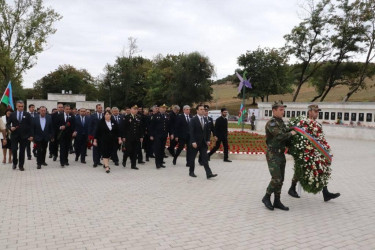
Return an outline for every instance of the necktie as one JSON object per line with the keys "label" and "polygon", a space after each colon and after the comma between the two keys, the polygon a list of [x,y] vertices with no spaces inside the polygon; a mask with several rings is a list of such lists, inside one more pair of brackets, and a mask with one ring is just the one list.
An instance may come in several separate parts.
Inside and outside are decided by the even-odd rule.
{"label": "necktie", "polygon": [[67,119],[67,115],[65,113],[64,115],[65,123]]}
{"label": "necktie", "polygon": [[84,117],[82,115],[81,119],[82,117],[82,126],[84,126],[85,120],[84,122]]}
{"label": "necktie", "polygon": [[202,117],[200,118],[201,122],[202,130],[204,127],[203,118]]}
{"label": "necktie", "polygon": [[189,123],[189,116],[186,116],[187,123]]}
{"label": "necktie", "polygon": [[19,122],[21,122],[22,116],[22,112],[19,112],[19,117],[18,118]]}

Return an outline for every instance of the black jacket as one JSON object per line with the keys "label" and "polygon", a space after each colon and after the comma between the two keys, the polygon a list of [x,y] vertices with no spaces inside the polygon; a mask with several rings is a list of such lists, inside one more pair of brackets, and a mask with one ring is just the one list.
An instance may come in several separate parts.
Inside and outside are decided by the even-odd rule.
{"label": "black jacket", "polygon": [[32,119],[31,115],[27,112],[23,111],[22,115],[22,119],[20,123],[18,120],[17,115],[17,110],[10,115],[6,126],[10,131],[11,127],[16,127],[16,130],[12,131],[11,134],[11,139],[14,138],[19,138],[26,139],[32,136]]}
{"label": "black jacket", "polygon": [[[60,138],[61,139],[70,139],[75,129],[75,116],[74,116],[71,114],[69,114],[66,121],[65,120],[65,113],[63,112],[57,116],[57,126],[59,130]],[[62,126],[66,126],[64,130],[60,130],[61,125]]]}
{"label": "black jacket", "polygon": [[220,116],[220,117],[216,119],[215,126],[215,136],[219,138],[217,139],[223,140],[227,138],[228,134],[228,120],[222,116]]}
{"label": "black jacket", "polygon": [[123,128],[122,129],[122,137],[126,139],[126,141],[137,141],[141,138],[143,138],[144,130],[144,126],[142,123],[141,118],[139,115],[135,115],[133,119],[131,114],[124,116],[122,123]]}
{"label": "black jacket", "polygon": [[207,118],[203,118],[204,123],[204,127],[202,128],[200,120],[198,115],[197,115],[191,119],[189,125],[190,144],[194,143],[198,143],[197,144],[199,148],[201,145],[210,141],[210,133]]}
{"label": "black jacket", "polygon": [[32,131],[33,137],[35,142],[46,141],[50,141],[54,136],[55,131],[52,123],[52,119],[50,115],[46,115],[45,117],[46,121],[44,130],[42,130],[40,120],[40,116],[38,115],[33,118],[33,122]]}
{"label": "black jacket", "polygon": [[[174,136],[179,138],[188,139],[189,137],[189,125],[186,119],[186,118],[185,114],[179,114],[176,119],[175,127],[175,131]],[[189,120],[193,119],[192,118],[190,114],[189,116]]]}
{"label": "black jacket", "polygon": [[168,136],[169,128],[169,118],[167,114],[166,113],[162,115],[161,113],[156,113],[158,114],[154,114],[151,118],[150,131],[150,136],[157,137],[166,137]]}
{"label": "black jacket", "polygon": [[98,141],[98,145],[99,143],[101,148],[106,147],[116,144],[118,140],[118,137],[121,137],[119,129],[119,126],[112,116],[111,120],[112,128],[110,131],[105,121],[105,119],[102,119],[98,121],[96,131],[94,137]]}
{"label": "black jacket", "polygon": [[89,127],[90,123],[90,116],[85,116],[84,119],[84,124],[82,124],[82,117],[79,115],[75,117],[75,132],[77,132],[77,135],[81,135],[88,136]]}

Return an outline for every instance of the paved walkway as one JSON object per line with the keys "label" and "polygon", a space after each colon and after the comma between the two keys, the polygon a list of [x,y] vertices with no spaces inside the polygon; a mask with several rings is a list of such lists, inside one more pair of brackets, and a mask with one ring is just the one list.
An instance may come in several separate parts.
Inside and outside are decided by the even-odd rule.
{"label": "paved walkway", "polygon": [[288,212],[279,210],[268,211],[260,201],[270,178],[264,156],[249,155],[245,160],[235,160],[231,163],[225,163],[217,158],[211,160],[210,165],[219,176],[212,180],[206,180],[202,166],[195,171],[199,178],[190,178],[182,158],[178,160],[177,166],[172,166],[170,156],[167,160],[167,169],[156,170],[154,164],[148,163],[138,171],[127,168],[112,166],[111,173],[106,175],[103,168],[93,168],[89,159],[89,166],[74,162],[74,157],[70,155],[70,166],[62,169],[56,162],[48,161],[49,166],[37,171],[34,160],[28,161],[24,172],[12,170],[10,164],[0,165],[0,249],[206,249],[375,249],[375,141],[356,141],[328,138],[334,152],[333,178],[329,185],[329,189],[334,192],[341,192],[341,198],[324,203],[321,194],[315,195],[303,193],[301,199],[294,199],[286,194],[292,175],[292,159],[287,162],[286,182],[283,189],[282,201],[291,208]]}

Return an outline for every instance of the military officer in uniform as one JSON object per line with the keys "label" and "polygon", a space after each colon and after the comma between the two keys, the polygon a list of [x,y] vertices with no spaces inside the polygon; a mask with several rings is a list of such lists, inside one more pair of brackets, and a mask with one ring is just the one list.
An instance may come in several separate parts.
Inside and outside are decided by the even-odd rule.
{"label": "military officer in uniform", "polygon": [[169,127],[170,131],[169,130],[170,138],[170,145],[168,148],[169,153],[174,157],[175,155],[175,148],[177,144],[177,140],[176,142],[175,137],[176,126],[175,128],[177,116],[179,114],[180,108],[178,105],[174,105],[171,112],[170,113],[170,123]]}
{"label": "military officer in uniform", "polygon": [[163,157],[164,159],[166,141],[168,136],[169,126],[169,118],[166,113],[166,109],[167,107],[165,104],[159,107],[159,113],[154,114],[151,118],[150,131],[150,140],[153,141],[156,169],[165,168],[165,165],[163,165]]}
{"label": "military officer in uniform", "polygon": [[123,119],[121,132],[122,136],[122,140],[125,145],[124,150],[123,166],[125,167],[127,159],[129,156],[131,160],[131,169],[139,170],[136,165],[137,157],[137,151],[140,144],[143,140],[143,127],[142,122],[140,116],[136,113],[138,113],[138,109],[137,104],[131,107],[130,114],[126,115]]}
{"label": "military officer in uniform", "polygon": [[[266,124],[265,128],[266,134],[266,140],[267,148],[266,157],[268,165],[269,170],[272,178],[267,188],[266,193],[262,200],[262,201],[268,209],[273,210],[276,208],[287,211],[289,208],[283,205],[280,200],[281,191],[284,179],[286,159],[285,158],[285,148],[287,143],[296,132],[295,131],[291,131],[287,128],[282,119],[284,114],[286,105],[284,105],[282,101],[278,101],[280,102],[275,102],[272,106],[273,116]],[[270,197],[273,192],[274,194],[274,204],[271,204]]]}

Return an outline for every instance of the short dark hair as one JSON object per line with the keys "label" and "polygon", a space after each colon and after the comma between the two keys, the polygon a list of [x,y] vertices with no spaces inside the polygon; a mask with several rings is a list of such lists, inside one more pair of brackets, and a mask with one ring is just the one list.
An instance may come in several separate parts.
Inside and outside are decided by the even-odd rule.
{"label": "short dark hair", "polygon": [[204,109],[209,109],[210,108],[209,105],[204,105]]}
{"label": "short dark hair", "polygon": [[221,108],[221,112],[227,111],[227,109],[225,108]]}
{"label": "short dark hair", "polygon": [[196,110],[197,110],[201,107],[205,107],[204,106],[203,104],[199,104],[196,106]]}
{"label": "short dark hair", "polygon": [[105,115],[105,114],[109,113],[111,116],[112,114],[110,110],[105,110],[104,114],[103,115],[103,120]]}
{"label": "short dark hair", "polygon": [[31,107],[35,107],[35,105],[33,104],[31,104],[27,107],[30,108]]}
{"label": "short dark hair", "polygon": [[69,107],[70,109],[70,105],[69,104],[65,104],[64,106],[64,110],[66,107]]}
{"label": "short dark hair", "polygon": [[96,108],[99,108],[97,107],[102,105],[100,104],[96,104]]}

